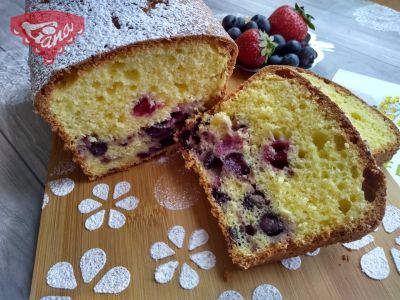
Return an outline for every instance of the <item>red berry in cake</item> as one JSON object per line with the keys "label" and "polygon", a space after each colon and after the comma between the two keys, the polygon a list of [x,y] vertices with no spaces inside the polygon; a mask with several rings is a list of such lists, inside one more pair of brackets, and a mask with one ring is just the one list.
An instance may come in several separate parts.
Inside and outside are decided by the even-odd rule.
{"label": "red berry in cake", "polygon": [[155,110],[161,107],[161,104],[157,103],[152,99],[150,95],[146,94],[139,97],[137,104],[133,107],[132,114],[135,116],[148,116],[152,114]]}
{"label": "red berry in cake", "polygon": [[269,20],[271,27],[270,34],[279,34],[283,36],[286,40],[295,40],[302,41],[306,37],[307,33],[309,27],[314,30],[315,28],[311,21],[314,18],[310,15],[305,13],[304,7],[299,7],[296,2],[295,8],[290,7],[289,5],[285,5],[280,7],[273,12],[269,18]]}
{"label": "red berry in cake", "polygon": [[273,142],[265,146],[263,150],[263,155],[264,159],[268,162],[274,167],[281,170],[285,168],[285,167],[289,167],[288,155],[289,145],[290,147],[289,141],[285,140],[274,140]]}
{"label": "red berry in cake", "polygon": [[275,236],[279,234],[284,230],[285,226],[283,221],[279,216],[272,212],[266,212],[262,217],[260,221],[260,226],[263,231],[269,236]]}
{"label": "red berry in cake", "polygon": [[203,160],[204,167],[207,169],[221,169],[223,165],[222,161],[217,157],[210,151],[205,154]]}
{"label": "red berry in cake", "polygon": [[272,54],[276,46],[276,45],[269,36],[265,33],[256,29],[249,29],[240,35],[235,41],[239,49],[238,60],[239,63],[247,67],[253,68],[257,68],[262,67],[265,63],[268,56]]}
{"label": "red berry in cake", "polygon": [[247,234],[251,236],[255,235],[256,231],[256,228],[252,225],[247,225],[246,224],[245,229],[246,234]]}
{"label": "red berry in cake", "polygon": [[222,192],[215,188],[212,191],[212,195],[214,198],[220,205],[224,203],[227,203],[230,199],[228,195]]}
{"label": "red berry in cake", "polygon": [[241,153],[231,153],[225,157],[223,161],[224,163],[225,168],[229,171],[237,175],[247,175],[250,173],[250,169],[243,156]]}

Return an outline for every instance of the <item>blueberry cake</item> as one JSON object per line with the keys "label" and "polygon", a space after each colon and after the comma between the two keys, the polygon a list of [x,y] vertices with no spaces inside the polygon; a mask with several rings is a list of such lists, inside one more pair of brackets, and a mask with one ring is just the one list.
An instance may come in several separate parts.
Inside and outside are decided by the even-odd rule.
{"label": "blueberry cake", "polygon": [[65,147],[73,152],[73,156],[91,180],[139,163],[164,151],[174,143],[173,133],[184,125],[185,119],[196,112],[204,110],[223,97],[227,78],[231,75],[237,54],[237,47],[201,0],[155,0],[151,1],[101,0],[70,1],[60,0],[45,1],[27,0],[27,11],[51,10],[64,11],[85,17],[85,30],[74,43],[66,47],[63,54],[57,55],[52,65],[44,65],[42,57],[30,52],[30,63],[35,109],[65,141]]}
{"label": "blueberry cake", "polygon": [[275,261],[307,252],[324,245],[357,239],[376,228],[383,216],[386,193],[385,178],[356,131],[337,105],[292,69],[280,66],[271,66],[263,69],[251,78],[235,93],[209,111],[187,121],[187,126],[177,134],[187,166],[199,174],[201,184],[204,188],[212,207],[212,213],[216,217],[228,244],[229,251],[234,263],[245,269],[262,263]]}
{"label": "blueberry cake", "polygon": [[355,128],[359,131],[361,137],[368,145],[378,165],[380,165],[390,160],[400,147],[400,134],[399,129],[395,126],[391,120],[384,115],[378,110],[372,107],[343,87],[327,79],[321,77],[309,71],[301,69],[295,69],[299,74],[311,82],[311,84],[317,88],[326,95],[339,106],[350,120]]}

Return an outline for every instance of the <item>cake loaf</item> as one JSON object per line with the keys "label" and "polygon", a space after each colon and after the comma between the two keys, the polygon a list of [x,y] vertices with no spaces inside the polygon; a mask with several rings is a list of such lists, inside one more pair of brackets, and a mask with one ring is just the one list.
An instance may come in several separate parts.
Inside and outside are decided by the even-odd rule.
{"label": "cake loaf", "polygon": [[64,53],[56,56],[54,64],[44,65],[42,57],[31,52],[29,58],[35,109],[63,139],[67,149],[72,151],[74,161],[78,162],[91,180],[142,162],[162,152],[174,143],[173,133],[184,124],[185,119],[197,111],[202,111],[223,97],[227,78],[231,75],[237,54],[237,47],[201,0],[158,0],[154,1],[98,0],[73,1],[57,0],[47,1],[27,0],[27,11],[54,10],[76,14],[85,18],[85,30],[72,45],[66,46]]}
{"label": "cake loaf", "polygon": [[252,77],[234,94],[219,104],[211,111],[189,120],[187,128],[179,132],[178,137],[187,166],[199,174],[201,184],[204,188],[212,207],[212,214],[216,217],[228,244],[229,253],[234,263],[245,269],[262,263],[275,261],[302,254],[325,245],[357,239],[376,228],[384,214],[386,189],[384,176],[354,127],[337,105],[292,69],[276,65],[276,67],[266,67]]}
{"label": "cake loaf", "polygon": [[295,70],[302,76],[311,82],[315,87],[319,89],[340,107],[355,127],[359,132],[361,137],[368,145],[378,165],[380,165],[390,160],[400,147],[400,134],[399,130],[393,122],[383,114],[375,108],[370,106],[365,102],[343,87],[325,78],[319,76],[309,71],[298,68]]}

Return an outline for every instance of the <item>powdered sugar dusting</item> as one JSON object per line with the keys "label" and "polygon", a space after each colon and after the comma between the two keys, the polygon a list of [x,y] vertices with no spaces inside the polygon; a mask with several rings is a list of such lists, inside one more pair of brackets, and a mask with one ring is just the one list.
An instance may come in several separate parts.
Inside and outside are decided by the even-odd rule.
{"label": "powdered sugar dusting", "polygon": [[108,224],[110,228],[117,229],[121,228],[125,224],[126,220],[126,217],[120,212],[116,210],[112,209],[110,209],[109,216]]}
{"label": "powdered sugar dusting", "polygon": [[109,185],[104,183],[101,183],[94,186],[92,193],[97,197],[103,200],[107,200],[108,198],[109,189]]}
{"label": "powdered sugar dusting", "polygon": [[173,255],[175,254],[175,251],[170,248],[166,243],[162,242],[156,242],[151,246],[150,253],[151,257],[156,260],[162,259]]}
{"label": "powdered sugar dusting", "polygon": [[73,188],[74,190],[75,182],[69,178],[60,178],[62,179],[57,179],[49,182],[49,187],[52,192],[57,196],[61,196],[59,197],[65,196],[72,192]]}
{"label": "powdered sugar dusting", "polygon": [[374,241],[374,237],[372,235],[368,234],[360,239],[352,242],[346,243],[342,243],[343,246],[348,249],[353,250],[358,250],[373,242]]}
{"label": "powdered sugar dusting", "polygon": [[[35,93],[43,87],[57,71],[79,63],[101,53],[108,52],[117,48],[142,41],[191,35],[195,36],[210,35],[227,38],[227,34],[217,20],[213,18],[210,10],[202,1],[194,0],[188,1],[170,0],[166,3],[158,3],[146,13],[142,10],[148,6],[148,0],[139,0],[135,1],[121,0],[55,1],[28,0],[26,6],[28,12],[43,10],[55,10],[68,12],[81,16],[85,16],[85,29],[83,34],[78,36],[73,44],[66,46],[63,54],[58,55],[52,65],[44,65],[42,58],[31,51],[29,61],[32,73],[32,88]],[[120,28],[115,27],[111,16],[118,17]]]}
{"label": "powdered sugar dusting", "polygon": [[91,216],[85,221],[85,228],[90,231],[96,230],[96,229],[100,228],[104,221],[105,211],[104,209]]}
{"label": "powdered sugar dusting", "polygon": [[396,249],[397,248],[392,248],[391,250],[391,254],[397,270],[400,275],[400,250]]}
{"label": "powdered sugar dusting", "polygon": [[46,296],[44,297],[43,297],[39,300],[72,300],[72,298],[67,296]]}
{"label": "powdered sugar dusting", "polygon": [[301,266],[301,258],[298,256],[294,257],[293,257],[281,260],[282,265],[286,268],[290,270],[296,270],[300,268]]}
{"label": "powdered sugar dusting", "polygon": [[117,183],[114,189],[113,198],[114,199],[116,199],[125,194],[129,192],[131,187],[130,183],[126,181],[122,181]]}
{"label": "powdered sugar dusting", "polygon": [[89,213],[93,211],[102,206],[102,204],[97,201],[94,200],[89,198],[89,199],[82,200],[78,206],[78,208],[79,212],[84,214]]}
{"label": "powdered sugar dusting", "polygon": [[65,161],[63,161],[58,163],[58,165],[54,168],[50,174],[50,176],[63,176],[68,174],[72,172],[76,169],[76,166],[73,161],[69,160]]}
{"label": "powdered sugar dusting", "polygon": [[320,250],[320,248],[315,249],[314,251],[308,252],[305,254],[308,256],[315,256],[319,254]]}
{"label": "powdered sugar dusting", "polygon": [[98,248],[92,248],[94,249],[90,249],[83,254],[80,261],[80,267],[82,275],[83,280],[86,284],[87,283],[91,282],[94,277],[102,270],[106,262],[106,254],[102,249]]}
{"label": "powdered sugar dusting", "polygon": [[239,293],[237,291],[231,290],[227,290],[220,294],[217,300],[244,300],[243,296]]}
{"label": "powdered sugar dusting", "polygon": [[395,231],[396,229],[400,228],[400,209],[392,205],[388,205],[386,208],[384,217],[382,223],[384,228],[386,232],[390,233]]}
{"label": "powdered sugar dusting", "polygon": [[168,234],[168,238],[176,247],[181,248],[182,248],[184,240],[185,234],[185,230],[182,226],[178,225],[176,225],[169,229]]}
{"label": "powdered sugar dusting", "polygon": [[155,271],[154,277],[156,282],[163,284],[167,283],[172,280],[175,271],[179,264],[178,261],[171,261],[157,267]]}
{"label": "powdered sugar dusting", "polygon": [[129,211],[134,209],[137,208],[138,204],[139,204],[139,200],[135,197],[134,196],[130,196],[118,201],[115,205],[115,206]]}
{"label": "powdered sugar dusting", "polygon": [[49,202],[49,197],[47,193],[44,193],[42,204],[42,209],[44,209],[47,205]]}
{"label": "powdered sugar dusting", "polygon": [[129,271],[124,267],[118,266],[109,270],[99,281],[94,288],[94,293],[111,294],[117,294],[125,290],[129,285],[131,276]]}
{"label": "powdered sugar dusting", "polygon": [[197,253],[190,256],[190,259],[197,265],[201,268],[205,270],[208,270],[214,267],[216,263],[216,256],[210,251],[202,251],[204,252]]}
{"label": "powdered sugar dusting", "polygon": [[357,22],[366,27],[381,31],[388,32],[392,31],[400,34],[400,21],[399,23],[400,16],[400,12],[385,6],[377,4],[373,4],[364,6],[357,9],[354,13]]}
{"label": "powdered sugar dusting", "polygon": [[257,287],[253,292],[252,296],[252,300],[282,300],[282,296],[279,290],[275,287],[269,284],[262,284]]}
{"label": "powdered sugar dusting", "polygon": [[191,236],[190,236],[188,249],[191,251],[207,243],[209,238],[208,233],[203,229],[199,229],[194,231],[193,232]]}
{"label": "powdered sugar dusting", "polygon": [[362,271],[369,277],[373,279],[379,280],[383,280],[389,276],[390,270],[384,251],[382,247],[377,247],[363,255],[360,262]]}
{"label": "powdered sugar dusting", "polygon": [[69,289],[71,290],[77,288],[77,283],[74,274],[73,268],[71,264],[67,262],[58,262],[49,269],[47,275],[47,283],[50,287],[64,289]]}
{"label": "powdered sugar dusting", "polygon": [[395,243],[398,245],[400,245],[400,236],[396,238],[395,239]]}
{"label": "powdered sugar dusting", "polygon": [[185,263],[184,263],[182,267],[179,279],[179,282],[182,288],[187,289],[192,289],[196,287],[199,283],[199,277],[196,271],[191,268],[190,266]]}

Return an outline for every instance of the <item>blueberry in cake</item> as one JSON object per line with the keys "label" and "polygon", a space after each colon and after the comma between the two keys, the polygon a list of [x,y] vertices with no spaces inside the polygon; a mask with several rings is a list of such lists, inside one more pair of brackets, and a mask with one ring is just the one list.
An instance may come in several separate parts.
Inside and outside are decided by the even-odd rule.
{"label": "blueberry in cake", "polygon": [[85,30],[74,43],[66,47],[64,53],[57,56],[53,65],[45,65],[41,56],[31,53],[29,61],[31,72],[35,109],[65,141],[65,147],[73,152],[73,156],[91,180],[139,163],[162,152],[174,143],[173,132],[184,125],[185,118],[198,111],[202,111],[223,97],[227,78],[231,75],[237,54],[236,46],[217,20],[213,18],[210,9],[200,0],[156,0],[150,1],[100,0],[75,1],[55,0],[49,1],[27,0],[27,11],[55,10],[68,12],[85,17]]}
{"label": "blueberry in cake", "polygon": [[343,87],[325,78],[319,76],[309,71],[297,68],[296,71],[302,76],[311,82],[311,84],[317,88],[326,95],[339,106],[350,120],[355,128],[359,131],[361,137],[368,145],[378,165],[380,165],[390,160],[400,147],[400,134],[399,130],[393,122],[378,110],[372,107]]}
{"label": "blueberry in cake", "polygon": [[198,173],[212,207],[212,214],[216,217],[228,244],[229,251],[234,263],[246,269],[252,266],[302,254],[324,245],[357,239],[377,227],[382,218],[385,206],[385,179],[357,132],[337,105],[292,69],[281,66],[263,68],[251,78],[235,93],[208,112],[187,121],[187,127],[179,132],[177,137],[181,144],[187,167]]}

